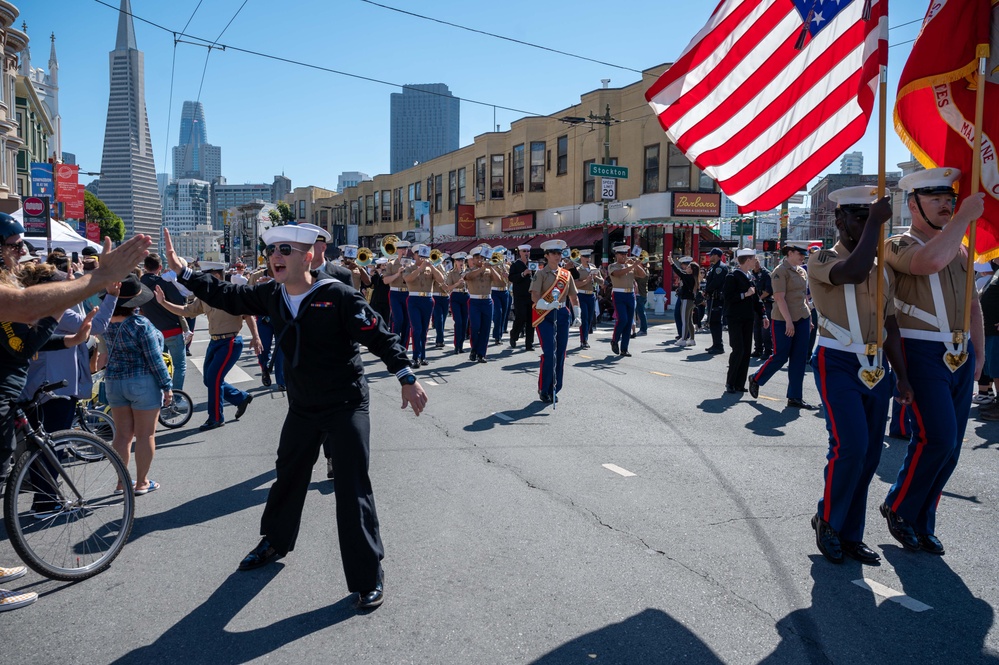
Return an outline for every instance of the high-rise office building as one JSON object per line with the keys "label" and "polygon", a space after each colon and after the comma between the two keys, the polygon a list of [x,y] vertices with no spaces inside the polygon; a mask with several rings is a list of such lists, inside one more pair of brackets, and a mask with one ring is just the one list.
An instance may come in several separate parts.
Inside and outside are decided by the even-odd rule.
{"label": "high-rise office building", "polygon": [[348,187],[355,187],[361,182],[366,181],[370,181],[371,177],[367,174],[359,172],[343,172],[338,176],[338,180],[336,190],[337,193],[343,193],[344,189]]}
{"label": "high-rise office building", "polygon": [[841,170],[839,174],[844,174],[859,175],[864,173],[863,168],[864,159],[863,158],[863,153],[859,151],[847,153],[842,156],[840,163]]}
{"label": "high-rise office building", "polygon": [[137,49],[130,0],[121,0],[115,48],[110,54],[110,90],[102,159],[99,195],[112,211],[124,220],[126,237],[139,233],[151,235],[155,241],[152,250],[156,251],[163,219],[144,95],[144,54]]}
{"label": "high-rise office building", "polygon": [[221,175],[221,147],[208,144],[204,107],[200,102],[185,101],[182,110],[178,145],[173,148],[173,178],[178,180],[186,178],[202,180],[210,182]]}
{"label": "high-rise office building", "polygon": [[211,194],[211,186],[209,182],[193,179],[181,179],[173,181],[166,186],[164,196],[163,219],[163,226],[169,229],[172,235],[178,235],[184,232],[192,232],[199,226],[204,226],[210,223],[212,201]]}
{"label": "high-rise office building", "polygon": [[423,162],[459,149],[460,100],[453,96],[445,84],[406,85],[402,93],[391,93],[390,164],[392,174],[411,167],[417,162]]}
{"label": "high-rise office building", "polygon": [[291,179],[283,176],[274,176],[273,184],[261,183],[227,184],[223,179],[213,185],[213,218],[211,223],[216,230],[224,230],[226,211],[253,201],[260,201],[268,203],[275,203],[279,201],[287,201],[291,190]]}

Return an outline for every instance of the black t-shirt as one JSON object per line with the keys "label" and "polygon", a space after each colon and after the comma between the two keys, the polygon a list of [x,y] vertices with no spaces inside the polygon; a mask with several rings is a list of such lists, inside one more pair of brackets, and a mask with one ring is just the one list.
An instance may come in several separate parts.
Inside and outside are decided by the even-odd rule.
{"label": "black t-shirt", "polygon": [[[180,317],[166,310],[154,298],[141,306],[142,315],[151,321],[156,329],[162,332],[180,328]],[[155,287],[159,286],[164,292],[167,302],[178,305],[184,305],[186,301],[179,291],[174,283],[168,281],[157,275],[146,273],[139,280],[151,290],[155,291]]]}
{"label": "black t-shirt", "polygon": [[983,315],[985,336],[999,336],[999,331],[996,327],[999,322],[999,283],[997,283],[998,273],[989,281],[980,293],[980,303]]}

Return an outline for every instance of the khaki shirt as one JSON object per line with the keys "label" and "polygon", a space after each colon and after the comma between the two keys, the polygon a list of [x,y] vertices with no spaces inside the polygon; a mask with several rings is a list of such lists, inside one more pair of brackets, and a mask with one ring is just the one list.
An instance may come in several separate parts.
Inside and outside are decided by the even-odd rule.
{"label": "khaki shirt", "polygon": [[[807,280],[807,272],[801,267],[792,267],[785,258],[774,270],[771,275],[774,293],[784,293],[787,306],[793,322],[810,317],[810,311],[806,300]],[[778,321],[785,321],[779,307],[773,306],[773,320]]]}
{"label": "khaki shirt", "polygon": [[[402,272],[404,268],[401,263],[401,259],[398,258],[390,260],[385,266],[384,271],[384,276],[389,277],[398,273]],[[389,284],[390,288],[394,289],[398,288],[405,291],[409,288],[402,277]]]}
{"label": "khaki shirt", "polygon": [[580,266],[578,270],[581,279],[575,280],[575,285],[578,291],[592,291],[599,287],[604,281],[599,268],[591,265],[587,268]]}
{"label": "khaki shirt", "polygon": [[414,281],[408,283],[411,294],[423,293],[429,295],[435,282],[435,273],[440,276],[439,272],[427,261],[422,266],[414,265],[405,268],[403,272],[404,277],[411,277],[416,274]]}
{"label": "khaki shirt", "polygon": [[[557,277],[557,269],[545,267],[535,272],[531,282],[530,291],[535,296],[535,300],[545,295],[556,281]],[[564,302],[572,295],[577,295],[577,288],[571,274],[568,276],[568,284],[566,290],[559,295],[559,301]]]}
{"label": "khaki shirt", "polygon": [[[851,254],[840,242],[831,249],[813,253],[808,260],[808,274],[809,286],[813,302],[820,315],[846,330],[850,330],[846,298],[845,285],[833,285],[830,278],[832,269],[847,260]],[[884,319],[895,314],[892,291],[892,274],[890,270],[878,271],[876,263],[866,281],[854,285],[858,316],[861,330],[851,332],[856,343],[873,344],[877,342],[877,313],[876,298],[877,280],[879,276],[884,280],[884,273],[888,272],[888,279],[883,288],[882,301]],[[826,338],[835,339],[833,334],[820,325],[819,335]]]}
{"label": "khaki shirt", "polygon": [[[265,278],[266,274],[266,269],[261,269],[255,271],[251,273],[247,276],[249,286],[255,286],[258,282],[265,283],[273,278]],[[265,281],[260,282],[261,278]]]}
{"label": "khaki shirt", "polygon": [[[913,227],[907,234],[892,237],[886,241],[885,256],[887,265],[894,270],[896,280],[895,297],[905,303],[919,308],[932,316],[936,315],[930,283],[930,275],[912,275],[909,270],[913,256],[922,246],[915,238],[927,242],[930,238]],[[966,255],[959,251],[949,264],[938,273],[942,289],[949,327],[945,332],[962,330],[964,326],[965,285],[967,276]],[[939,332],[935,326],[899,311],[896,315],[899,328]],[[977,290],[972,289],[972,298],[978,300]]]}
{"label": "khaki shirt", "polygon": [[465,278],[469,293],[473,295],[491,295],[491,286],[502,284],[501,279],[495,270],[487,265],[484,271],[477,277],[471,278],[466,274]]}
{"label": "khaki shirt", "polygon": [[[446,284],[450,287],[458,283],[463,278],[464,271],[454,267],[446,276]],[[466,293],[467,289],[466,285],[462,285],[462,286],[451,289],[451,293]]]}
{"label": "khaki shirt", "polygon": [[619,277],[613,276],[613,273],[618,270],[626,269],[630,266],[626,264],[614,263],[609,266],[608,272],[610,276],[611,283],[613,288],[621,288],[633,291],[635,284],[635,276],[634,272],[630,272],[623,276]]}
{"label": "khaki shirt", "polygon": [[361,268],[355,266],[351,269],[350,267],[352,280],[352,285],[355,290],[361,290],[363,285],[360,274]]}
{"label": "khaki shirt", "polygon": [[184,307],[183,316],[192,318],[200,314],[205,314],[208,320],[209,335],[218,335],[234,333],[239,334],[243,325],[243,320],[242,316],[230,314],[220,309],[213,308],[197,298],[190,304]]}

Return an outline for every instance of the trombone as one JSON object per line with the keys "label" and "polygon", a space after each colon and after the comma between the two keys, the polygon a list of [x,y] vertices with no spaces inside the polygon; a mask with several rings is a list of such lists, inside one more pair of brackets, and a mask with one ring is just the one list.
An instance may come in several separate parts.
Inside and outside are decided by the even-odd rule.
{"label": "trombone", "polygon": [[388,235],[381,240],[380,249],[383,256],[387,258],[391,258],[395,256],[397,252],[397,245],[399,241],[398,237],[394,235]]}
{"label": "trombone", "polygon": [[362,267],[366,267],[372,263],[373,259],[373,253],[368,247],[362,247],[358,249],[357,256],[355,260],[356,265]]}

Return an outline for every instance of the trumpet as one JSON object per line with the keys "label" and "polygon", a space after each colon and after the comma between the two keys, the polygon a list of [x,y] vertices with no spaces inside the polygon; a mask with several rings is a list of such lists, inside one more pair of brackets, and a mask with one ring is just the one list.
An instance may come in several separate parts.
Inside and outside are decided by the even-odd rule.
{"label": "trumpet", "polygon": [[569,259],[574,263],[578,265],[580,262],[580,256],[581,258],[580,250],[576,248],[571,250],[569,255]]}
{"label": "trumpet", "polygon": [[394,257],[397,252],[396,246],[399,241],[398,237],[394,235],[388,235],[381,240],[380,249],[381,252],[384,257],[389,258]]}
{"label": "trumpet", "polygon": [[366,267],[372,263],[373,259],[373,253],[368,247],[360,247],[358,250],[355,262],[358,266]]}
{"label": "trumpet", "polygon": [[644,264],[648,264],[650,260],[650,256],[648,250],[643,250],[639,257],[640,262],[644,265]]}
{"label": "trumpet", "polygon": [[499,265],[505,262],[506,258],[506,251],[504,248],[500,248],[493,251],[491,258],[489,259],[489,263],[494,266]]}
{"label": "trumpet", "polygon": [[443,254],[440,250],[435,248],[431,250],[430,255],[430,261],[433,266],[437,267],[442,263],[443,259]]}

